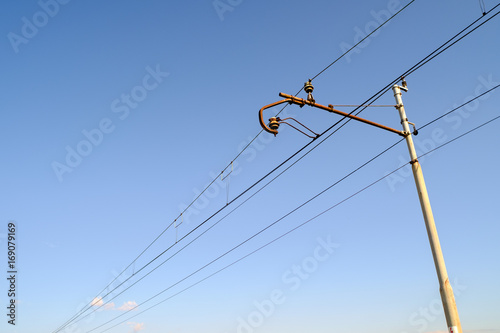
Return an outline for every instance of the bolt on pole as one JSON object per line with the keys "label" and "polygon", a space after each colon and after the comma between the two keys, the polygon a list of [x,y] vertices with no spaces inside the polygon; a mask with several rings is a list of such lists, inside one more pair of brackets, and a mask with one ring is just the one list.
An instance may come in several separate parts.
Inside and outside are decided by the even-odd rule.
{"label": "bolt on pole", "polygon": [[443,305],[448,328],[450,333],[462,333],[462,329],[452,288],[450,284],[437,232],[428,194],[422,172],[414,146],[413,141],[401,96],[401,89],[408,91],[403,82],[403,87],[396,85],[392,87],[404,132],[411,159],[411,164],[423,214],[433,257],[437,273],[440,286],[440,292]]}

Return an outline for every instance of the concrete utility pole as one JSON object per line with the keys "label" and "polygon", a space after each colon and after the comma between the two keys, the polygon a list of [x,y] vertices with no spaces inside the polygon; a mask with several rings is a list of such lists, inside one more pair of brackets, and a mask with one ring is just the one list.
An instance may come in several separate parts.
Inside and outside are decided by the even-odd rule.
{"label": "concrete utility pole", "polygon": [[450,333],[462,333],[462,329],[452,288],[450,284],[438,236],[430,203],[421,167],[417,158],[409,125],[402,100],[402,95],[401,90],[408,91],[403,80],[403,86],[394,85],[392,88],[401,120],[402,125],[411,159],[411,164],[423,214],[433,257],[437,273],[440,286],[440,292],[446,318],[448,328]]}
{"label": "concrete utility pole", "polygon": [[[302,99],[291,95],[280,93],[280,96],[286,98],[277,102],[262,107],[259,111],[259,121],[263,129],[267,132],[276,135],[278,134],[278,129],[281,124],[286,124],[291,126],[307,136],[314,139],[320,136],[294,119],[290,118],[281,119],[278,117],[273,117],[269,119],[269,127],[265,122],[263,116],[264,110],[275,106],[284,103],[296,104],[300,106],[308,105],[314,107],[374,126],[399,135],[405,137],[411,158],[411,164],[423,214],[434,261],[440,286],[440,291],[448,328],[450,333],[462,333],[462,330],[454,297],[447,273],[439,240],[422,171],[416,153],[410,129],[410,123],[413,127],[415,136],[418,133],[414,124],[408,121],[404,108],[401,96],[401,90],[408,91],[404,78],[401,86],[395,84],[392,88],[397,103],[395,106],[399,112],[403,129],[402,131],[391,128],[357,116],[334,109],[333,105],[324,106],[316,103],[312,95],[313,87],[310,79],[304,86],[304,90],[308,95],[307,99]],[[315,136],[310,135],[285,121],[288,120],[293,120]],[[374,105],[364,105],[367,106],[376,106]]]}

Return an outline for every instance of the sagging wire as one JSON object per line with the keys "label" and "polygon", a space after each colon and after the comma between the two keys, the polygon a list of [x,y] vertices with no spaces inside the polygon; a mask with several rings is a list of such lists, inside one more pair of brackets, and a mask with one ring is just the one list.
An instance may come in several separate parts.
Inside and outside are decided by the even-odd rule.
{"label": "sagging wire", "polygon": [[225,177],[223,174],[225,170],[222,171],[221,176],[221,181],[224,181],[227,177],[228,179],[229,180],[225,183],[226,185],[226,205],[229,205],[229,188],[231,177],[230,177],[234,169],[234,161],[232,161],[231,164],[231,169],[227,175]]}

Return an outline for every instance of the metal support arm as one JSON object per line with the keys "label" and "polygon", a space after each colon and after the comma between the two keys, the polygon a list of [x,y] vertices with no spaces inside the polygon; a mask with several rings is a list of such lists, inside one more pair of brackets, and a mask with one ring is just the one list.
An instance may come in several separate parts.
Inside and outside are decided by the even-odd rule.
{"label": "metal support arm", "polygon": [[[409,134],[403,131],[394,129],[357,116],[338,110],[334,109],[332,105],[326,106],[307,100],[291,95],[280,93],[279,95],[286,99],[262,107],[259,111],[259,120],[260,124],[265,131],[272,134],[277,135],[279,130],[271,128],[264,122],[263,113],[264,110],[275,106],[284,103],[296,104],[300,106],[308,105],[322,109],[345,117],[365,123],[397,134],[404,137]],[[270,120],[275,120],[275,118],[271,118]]]}
{"label": "metal support arm", "polygon": [[394,129],[374,122],[339,110],[334,109],[332,105],[326,106],[300,98],[288,94],[280,93],[279,96],[286,98],[286,101],[290,101],[291,103],[296,104],[301,106],[308,105],[315,107],[346,117],[380,128],[397,134],[402,136],[406,136],[406,133],[403,131]]}

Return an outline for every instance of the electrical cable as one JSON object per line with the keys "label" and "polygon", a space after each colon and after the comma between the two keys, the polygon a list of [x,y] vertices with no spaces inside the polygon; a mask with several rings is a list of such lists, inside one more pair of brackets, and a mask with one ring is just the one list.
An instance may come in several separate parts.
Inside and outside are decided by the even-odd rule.
{"label": "electrical cable", "polygon": [[[113,298],[107,301],[107,303],[101,305],[101,307],[110,302],[124,292],[132,287],[136,284],[154,271],[191,244],[207,232],[233,212],[253,197],[297,163],[320,144],[334,133],[332,133],[327,137],[325,138],[314,147],[305,154],[295,161],[285,169],[264,185],[258,190],[223,217],[216,222],[212,225],[174,254],[158,265],[152,270],[121,292],[113,297]],[[499,87],[500,85],[497,85],[482,94],[463,103],[463,104],[452,110],[447,112],[424,125],[419,129],[422,129],[429,125],[469,103]],[[405,139],[403,138],[388,148],[371,160],[360,167],[356,169],[345,177],[346,178],[357,171],[364,166],[387,151],[391,149]],[[301,208],[304,205],[300,205],[297,209]],[[346,124],[345,122],[342,126]],[[94,313],[97,309],[93,311]],[[322,194],[323,192],[319,193]]]}
{"label": "electrical cable", "polygon": [[[367,39],[368,38],[374,33],[391,20],[410,5],[416,0],[412,0],[401,9],[390,17],[369,34],[362,39],[348,50],[347,50],[346,54],[352,50]],[[310,80],[312,81],[322,74],[324,72],[327,70],[334,64],[342,58],[345,54],[343,54],[336,59],[317,74]]]}
{"label": "electrical cable", "polygon": [[467,101],[453,109],[440,116],[429,122],[419,127],[419,131],[420,130],[437,121],[457,110],[486,94],[490,93],[490,92],[499,87],[500,87],[500,84],[479,95]]}
{"label": "electrical cable", "polygon": [[[103,296],[101,298],[98,294],[96,297],[97,298],[103,299],[126,282],[139,273],[148,266],[155,261],[164,254],[174,247],[175,245],[183,240],[194,232],[211,219],[229,206],[234,202],[244,195],[249,191],[256,186],[266,178],[284,165],[305,149],[315,141],[310,141],[300,149],[287,158],[277,166],[270,171],[239,194],[234,198],[227,204],[223,206],[218,210],[191,230],[185,235],[173,244],[159,254],[154,258],[144,265],[138,270],[129,277],[123,281],[116,287]],[[70,320],[54,331],[54,333],[59,332],[66,327],[71,323],[76,321],[78,317],[82,316],[82,315],[93,307],[92,301],[87,304],[85,311],[81,311]],[[103,303],[99,308],[103,306],[108,303]],[[87,305],[91,304],[90,306]]]}
{"label": "electrical cable", "polygon": [[[403,75],[408,75],[412,73],[437,56],[466,36],[500,13],[498,12],[481,24],[473,29],[456,41],[447,47],[431,57],[430,56],[436,52],[441,48],[452,40],[464,31],[482,18],[482,17],[476,20],[437,49],[414,66]],[[277,167],[260,179],[250,187],[245,190],[232,200],[225,206],[220,209],[206,220],[199,225],[194,229],[189,232],[188,235],[214,216],[216,215],[231,203],[233,202],[243,195],[256,185],[266,178],[272,173],[283,165],[285,164],[313,142],[314,140],[307,144],[289,158],[287,159]],[[385,93],[386,89],[399,80],[399,76],[398,78],[367,100],[364,104],[371,104],[379,98],[380,98],[383,93]],[[107,286],[103,290],[105,290],[125,271],[152,245],[165,231],[178,219],[175,219],[153,242],[149,244],[147,248],[124,270]],[[89,310],[93,305],[93,300],[87,304],[86,309],[81,311],[75,315],[58,329],[54,332],[59,332],[63,328],[75,319],[75,317],[79,317],[83,313]],[[329,131],[336,126],[345,119],[345,117],[335,123],[326,130],[321,134],[324,134]],[[318,145],[328,138],[336,132],[352,119],[349,119],[336,130],[318,144]],[[169,249],[177,243],[177,242],[170,247],[155,258],[146,265],[148,265],[162,255]],[[141,271],[146,266],[143,266],[140,270],[136,272],[127,279],[129,279]],[[322,73],[332,65],[333,65],[333,62],[317,75],[315,77]],[[216,177],[205,189],[204,191],[213,184],[213,182],[219,177]],[[500,6],[498,3],[497,5],[487,12],[487,14],[494,10],[496,7]],[[219,174],[219,176],[230,166],[232,162]],[[359,107],[351,111],[350,115],[359,109]],[[366,107],[366,106],[362,109],[355,114],[361,113]],[[242,151],[236,156],[239,157],[243,151]],[[198,199],[195,199],[191,204],[195,202]],[[351,49],[344,54],[344,55],[348,53]],[[255,141],[255,137],[251,142]],[[100,292],[96,297],[99,297]],[[311,149],[312,151],[316,146]],[[307,155],[310,151],[305,154]],[[247,145],[245,149],[249,146]],[[261,130],[259,134],[262,132]]]}
{"label": "electrical cable", "polygon": [[[114,296],[113,299],[108,300],[108,303],[131,287],[151,273],[181,251],[199,238],[237,209],[244,204],[253,197],[297,163],[324,141],[330,137],[334,132],[325,138],[314,147],[312,148],[298,159],[296,160],[272,179],[255,192],[227,214],[216,222],[201,234],[194,239],[180,250],[157,266],[153,270],[149,272],[144,276],[119,294]],[[459,106],[450,111],[449,111],[429,122],[419,128],[421,130],[431,124],[449,114],[468,104],[499,87],[500,85],[498,85],[485,92],[465,102]],[[403,138],[388,148],[385,152],[404,140]],[[359,169],[355,169],[353,173],[357,171]],[[342,126],[346,124],[345,122]],[[337,129],[338,131],[341,127]],[[104,304],[100,306],[104,306]]]}
{"label": "electrical cable", "polygon": [[[161,301],[133,316],[101,332],[101,333],[109,330],[155,307],[195,286],[239,262],[253,254],[259,251],[303,226],[319,217],[343,203],[361,193],[406,166],[405,164],[390,172],[342,200],[306,221],[284,233],[256,249],[202,279]],[[185,278],[179,281],[175,284],[142,303],[109,321],[87,332],[88,333],[93,331],[113,321],[152,299],[158,296],[172,287],[183,281],[194,274],[227,254],[268,228],[292,213],[300,207],[299,206],[256,234],[246,240],[216,259]],[[426,155],[439,149],[471,133],[496,120],[500,119],[500,115],[499,115],[464,133],[423,154],[417,157],[420,159]],[[401,141],[401,140],[390,147],[360,167],[360,168],[369,163],[390,149],[395,145]],[[309,201],[320,195],[341,181],[341,179],[309,200]]]}
{"label": "electrical cable", "polygon": [[[214,263],[248,242],[283,220],[297,211],[345,180],[387,152],[403,140],[399,140],[387,148],[364,163],[323,190],[290,211],[281,217],[257,232],[245,240],[224,253],[215,259],[206,264],[192,273],[191,273],[153,296],[144,301],[129,311],[135,309],[139,306],[148,302],[174,287]],[[127,313],[128,311],[123,314],[87,332],[90,332],[103,326]],[[182,250],[181,248],[176,254]]]}
{"label": "electrical cable", "polygon": [[485,0],[479,0],[479,4],[482,15],[485,15],[486,13],[486,7],[484,1]]}
{"label": "electrical cable", "polygon": [[[257,138],[264,130],[260,130],[256,136],[242,149],[220,173],[215,177],[183,211],[144,249],[141,253],[106,286],[86,305],[76,314],[72,317],[53,333],[58,333],[61,329],[75,318],[79,316],[80,313],[85,312],[92,307],[92,302],[118,279],[124,273],[167,231],[170,227],[176,223],[176,222],[210,187],[224,172],[228,168],[238,159],[241,155]],[[312,78],[314,79],[320,75],[334,64],[345,56],[361,43],[368,38],[410,5],[416,0],[412,0],[400,10],[394,14],[352,47],[346,51],[321,71]],[[294,95],[296,96],[304,89],[302,88]],[[277,114],[278,116],[287,106],[280,110]]]}
{"label": "electrical cable", "polygon": [[[257,138],[264,130],[260,130],[254,138],[246,145],[243,148],[231,161],[199,194],[190,204],[186,206],[182,212],[141,252],[138,256],[109,283],[102,291],[97,294],[96,298],[109,287],[129,268],[175,223],[213,184],[219,176],[223,175],[224,171],[228,169]],[[350,52],[357,46],[363,42],[364,40],[368,38],[410,5],[416,0],[412,0],[400,10],[394,14],[352,47],[346,51],[324,69],[314,76],[313,79],[317,77]],[[88,308],[92,307],[92,300],[79,311],[84,313]],[[62,325],[65,325],[79,315],[77,313],[65,323]],[[303,90],[301,89],[294,95],[296,96]],[[286,106],[277,113],[278,116],[284,109]],[[62,328],[58,328],[54,333],[58,332]]]}
{"label": "electrical cable", "polygon": [[[82,317],[75,322],[79,322],[110,302],[117,297],[131,288],[158,268],[167,262],[202,236],[214,227],[232,213],[270,184],[304,157],[307,155],[305,154],[272,179],[258,190],[223,217],[216,222],[183,247],[173,254],[132,284],[114,296],[105,303],[101,304],[90,313]],[[282,219],[293,213],[321,195],[352,175],[391,149],[404,140],[405,139],[401,139],[371,159],[349,173],[331,186],[322,191],[293,210],[284,216],[283,215]]]}

